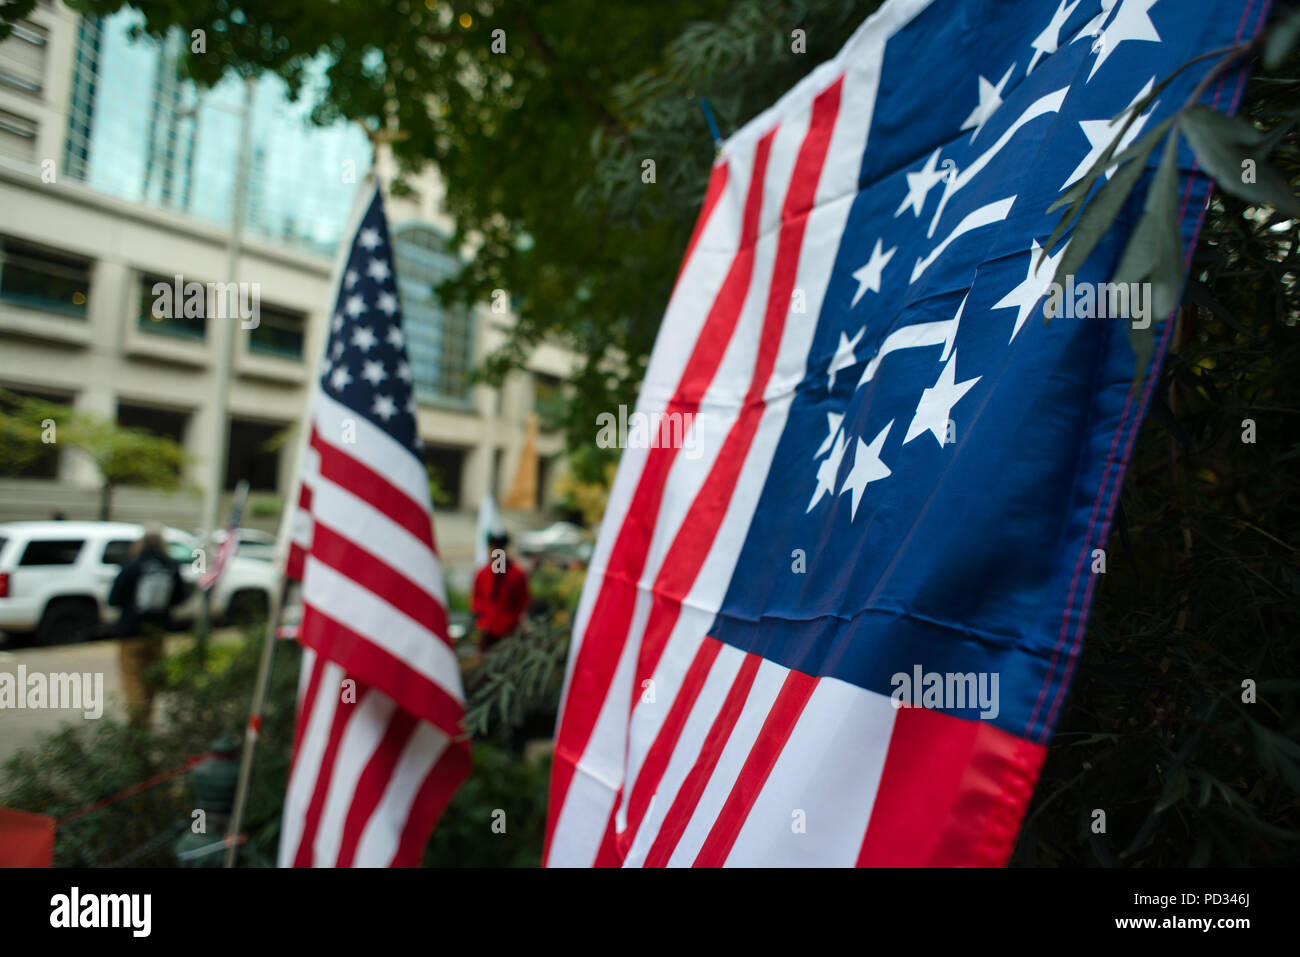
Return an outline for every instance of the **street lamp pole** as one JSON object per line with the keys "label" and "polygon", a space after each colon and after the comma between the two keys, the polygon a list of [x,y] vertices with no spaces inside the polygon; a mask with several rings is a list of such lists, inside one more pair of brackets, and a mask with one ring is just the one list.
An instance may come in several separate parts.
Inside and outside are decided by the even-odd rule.
{"label": "street lamp pole", "polygon": [[[229,400],[237,316],[217,316],[213,329],[216,347],[211,405],[216,424],[213,449],[208,458],[208,472],[203,489],[203,548],[208,549],[221,522],[220,505],[227,464],[229,440]],[[241,119],[232,213],[227,250],[226,278],[230,283],[237,283],[248,190],[248,178],[251,155],[251,132],[252,106],[256,76],[244,76],[244,101]],[[205,645],[211,629],[211,588],[202,593],[198,637],[201,648]]]}

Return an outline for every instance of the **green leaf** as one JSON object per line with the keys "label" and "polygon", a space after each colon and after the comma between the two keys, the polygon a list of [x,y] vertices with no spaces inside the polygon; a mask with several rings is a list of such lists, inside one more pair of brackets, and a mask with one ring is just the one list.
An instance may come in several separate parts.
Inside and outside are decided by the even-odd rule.
{"label": "green leaf", "polygon": [[1295,47],[1297,41],[1300,37],[1300,9],[1292,11],[1272,28],[1265,43],[1263,54],[1263,66],[1270,71],[1277,70]]}
{"label": "green leaf", "polygon": [[[1068,248],[1062,257],[1054,281],[1060,282],[1063,277],[1077,273],[1111,225],[1144,171],[1147,159],[1157,144],[1159,137],[1145,136],[1141,142],[1141,147],[1097,193],[1084,209],[1073,230]],[[1161,128],[1167,129],[1170,122],[1165,122]],[[1153,133],[1162,132],[1158,127]]]}
{"label": "green leaf", "polygon": [[1130,339],[1135,355],[1134,385],[1143,379],[1154,348],[1154,330],[1157,322],[1167,317],[1176,306],[1182,277],[1181,246],[1178,229],[1177,164],[1177,136],[1171,136],[1167,141],[1160,165],[1148,191],[1143,211],[1113,276],[1115,283],[1150,282],[1148,302],[1150,320],[1143,329],[1130,322]]}
{"label": "green leaf", "polygon": [[[1180,121],[1180,126],[1201,165],[1222,189],[1254,205],[1268,205],[1291,217],[1300,216],[1300,200],[1292,192],[1285,178],[1273,167],[1265,162],[1262,146],[1263,135],[1246,121],[1198,105],[1186,110]],[[1248,172],[1253,172],[1253,182],[1244,182]]]}

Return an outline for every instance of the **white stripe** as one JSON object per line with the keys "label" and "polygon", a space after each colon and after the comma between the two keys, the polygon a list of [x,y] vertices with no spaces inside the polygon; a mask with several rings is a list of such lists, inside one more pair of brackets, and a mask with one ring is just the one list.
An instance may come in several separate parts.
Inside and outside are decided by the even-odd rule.
{"label": "white stripe", "polygon": [[[403,492],[416,503],[431,513],[431,502],[427,475],[424,465],[410,450],[358,413],[321,392],[318,396],[314,418],[315,428],[320,439],[336,449],[365,464]],[[349,436],[355,437],[355,442],[344,441]]]}
{"label": "white stripe", "polygon": [[431,631],[359,584],[309,555],[304,573],[303,602],[346,626],[438,685],[457,701],[463,701],[457,658],[454,651]]}
{"label": "white stripe", "polygon": [[401,574],[436,599],[445,609],[447,605],[444,577],[439,557],[423,542],[378,510],[346,489],[322,477],[317,479],[313,496],[313,511],[315,521],[337,533]]}
{"label": "white stripe", "polygon": [[278,865],[282,867],[292,866],[304,831],[306,814],[313,795],[339,697],[338,690],[344,670],[332,661],[323,665],[312,711],[302,717],[307,723],[301,739],[298,755],[288,784],[283,815]]}
{"label": "white stripe", "polygon": [[346,819],[353,802],[360,776],[379,745],[395,707],[394,701],[381,693],[368,690],[355,704],[342,706],[351,710],[335,756],[331,778],[313,844],[315,867],[336,867]]}
{"label": "white stripe", "polygon": [[358,867],[388,867],[393,863],[416,796],[428,776],[447,749],[451,738],[429,723],[421,721],[413,729],[389,780],[383,795],[362,832],[353,863]]}
{"label": "white stripe", "polygon": [[706,737],[723,704],[744,659],[745,654],[730,646],[723,646],[719,651],[692,709],[687,717],[653,800],[629,850],[624,866],[641,867],[683,782],[698,758]]}
{"label": "white stripe", "polygon": [[789,671],[770,661],[762,660],[741,711],[687,826],[668,862],[669,866],[689,866],[693,863],[709,833],[716,822],[765,721],[768,717]]}
{"label": "white stripe", "polygon": [[754,803],[725,862],[725,866],[855,866],[881,778],[896,713],[890,698],[835,679],[825,678],[818,682],[763,788]]}

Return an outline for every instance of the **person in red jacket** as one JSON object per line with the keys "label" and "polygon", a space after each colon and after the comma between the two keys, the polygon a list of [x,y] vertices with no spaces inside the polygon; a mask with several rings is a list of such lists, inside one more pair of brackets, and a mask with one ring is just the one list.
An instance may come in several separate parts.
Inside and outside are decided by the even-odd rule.
{"label": "person in red jacket", "polygon": [[514,632],[530,600],[527,575],[509,556],[506,550],[509,543],[508,536],[503,533],[489,536],[489,563],[478,572],[474,584],[471,606],[479,636],[480,651],[485,651],[503,638]]}

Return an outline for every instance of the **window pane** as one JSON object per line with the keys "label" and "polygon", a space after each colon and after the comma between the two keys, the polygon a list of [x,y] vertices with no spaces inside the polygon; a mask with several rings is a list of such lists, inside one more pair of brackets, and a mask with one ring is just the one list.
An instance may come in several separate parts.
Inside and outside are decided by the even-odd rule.
{"label": "window pane", "polygon": [[48,540],[46,541],[33,541],[28,544],[19,563],[23,566],[39,566],[74,564],[85,540]]}
{"label": "window pane", "polygon": [[19,306],[57,313],[75,318],[85,318],[88,292],[90,282],[90,267],[88,262],[8,239],[0,240],[0,299]]}
{"label": "window pane", "polygon": [[107,542],[101,560],[103,564],[124,566],[129,558],[130,549],[133,543],[129,541],[119,540]]}
{"label": "window pane", "polygon": [[[202,298],[196,293],[192,295],[186,292],[189,281],[183,281],[181,294],[177,296],[175,278],[165,278],[154,276],[142,276],[139,288],[138,325],[143,331],[191,339],[203,339],[206,334],[206,314],[207,310],[206,287],[203,287]],[[186,309],[187,301],[191,305]]]}

